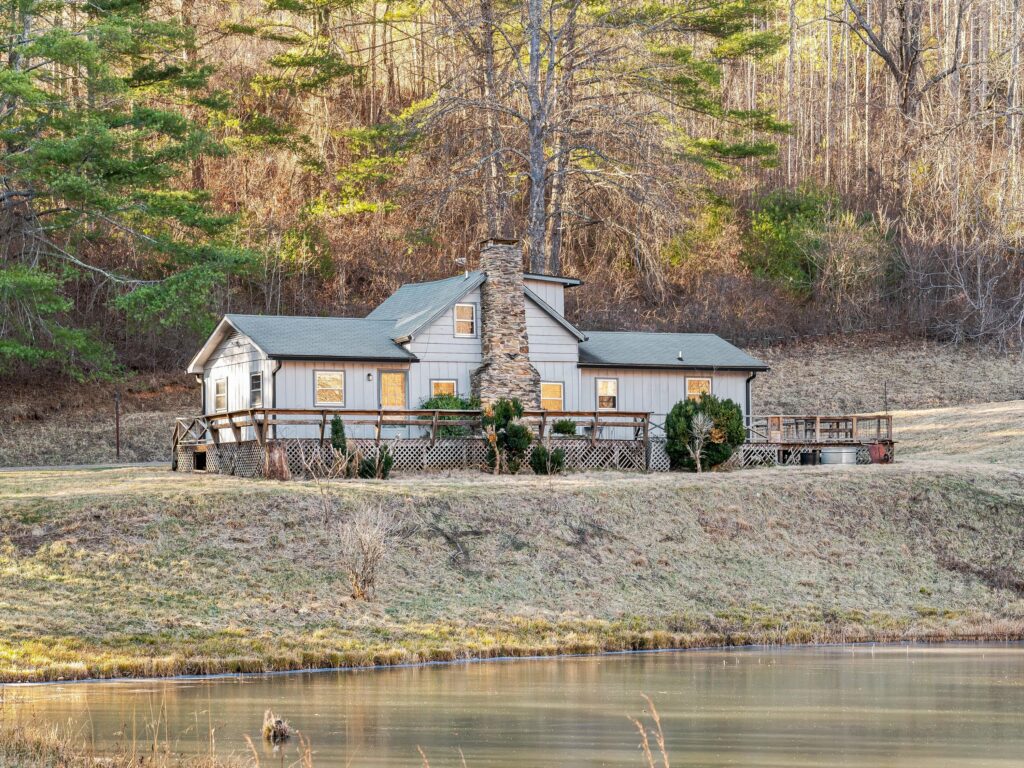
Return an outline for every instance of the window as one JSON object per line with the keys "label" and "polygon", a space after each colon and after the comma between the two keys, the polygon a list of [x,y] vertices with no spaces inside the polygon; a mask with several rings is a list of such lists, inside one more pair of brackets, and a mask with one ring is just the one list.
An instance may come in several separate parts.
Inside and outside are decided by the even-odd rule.
{"label": "window", "polygon": [[319,406],[326,406],[343,407],[345,402],[345,377],[343,371],[315,371],[315,404]]}
{"label": "window", "polygon": [[250,407],[254,408],[258,407],[262,407],[263,403],[262,382],[262,373],[252,373],[250,376]]}
{"label": "window", "polygon": [[227,378],[215,379],[214,386],[214,410],[217,412],[223,412],[227,411],[228,404],[227,389]]}
{"label": "window", "polygon": [[457,397],[457,384],[456,380],[433,380],[431,383],[431,397],[446,396]]}
{"label": "window", "polygon": [[618,389],[618,383],[617,379],[596,379],[597,393],[597,406],[599,410],[613,410],[617,409]]}
{"label": "window", "polygon": [[458,337],[476,337],[476,304],[456,304],[454,308],[454,334]]}
{"label": "window", "polygon": [[712,388],[712,382],[711,378],[686,378],[686,395],[689,400],[699,400],[702,394],[711,394]]}
{"label": "window", "polygon": [[551,411],[560,411],[564,410],[564,386],[562,382],[541,382],[541,409]]}
{"label": "window", "polygon": [[404,371],[381,371],[379,376],[380,386],[380,408],[385,409],[402,409],[406,407],[406,375]]}

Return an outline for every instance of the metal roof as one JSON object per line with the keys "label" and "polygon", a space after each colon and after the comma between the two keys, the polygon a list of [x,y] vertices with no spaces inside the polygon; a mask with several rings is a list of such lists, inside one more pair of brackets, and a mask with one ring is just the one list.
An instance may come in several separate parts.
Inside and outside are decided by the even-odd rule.
{"label": "metal roof", "polygon": [[225,320],[248,337],[270,358],[315,359],[349,359],[406,361],[415,360],[415,356],[393,341],[395,325],[393,321],[360,318],[311,317],[249,315],[228,314]]}
{"label": "metal roof", "polygon": [[714,334],[586,331],[587,340],[579,344],[579,364],[583,366],[604,367],[699,368],[701,369],[768,370],[767,365]]}

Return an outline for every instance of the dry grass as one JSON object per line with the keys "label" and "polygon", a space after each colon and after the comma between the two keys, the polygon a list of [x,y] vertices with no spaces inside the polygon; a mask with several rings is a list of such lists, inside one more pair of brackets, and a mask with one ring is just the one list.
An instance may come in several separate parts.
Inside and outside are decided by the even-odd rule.
{"label": "dry grass", "polygon": [[979,346],[958,347],[926,341],[911,341],[872,336],[862,336],[804,343],[750,351],[771,366],[772,370],[758,376],[754,383],[754,413],[863,413],[883,410],[886,382],[890,409],[902,410],[1024,399],[1024,361],[1019,354],[1007,354]]}
{"label": "dry grass", "polygon": [[[68,464],[89,464],[115,461],[114,384],[55,382],[37,382],[18,385],[5,383],[3,401],[0,405],[0,466],[38,466]],[[199,411],[199,387],[182,374],[134,378],[121,384],[122,398],[122,462],[169,460],[171,431],[175,417]]]}
{"label": "dry grass", "polygon": [[[729,474],[679,475],[580,474],[554,478],[496,477],[474,473],[327,484],[331,512],[326,520],[317,485],[176,474],[158,468],[4,474],[0,508],[0,680],[158,675],[381,664],[428,660],[758,642],[799,642],[877,639],[1019,637],[1024,633],[1024,539],[1019,525],[1024,507],[1024,471],[1006,457],[1021,456],[1024,403],[999,405],[998,418],[1017,427],[992,431],[1006,443],[996,453],[984,433],[987,405],[967,410],[974,433],[942,430],[941,458],[933,431],[954,413],[931,411],[903,415],[897,423],[904,461],[893,466],[759,470]],[[336,556],[337,527],[371,504],[395,512],[404,532],[382,565],[375,602],[352,601],[350,576]]]}

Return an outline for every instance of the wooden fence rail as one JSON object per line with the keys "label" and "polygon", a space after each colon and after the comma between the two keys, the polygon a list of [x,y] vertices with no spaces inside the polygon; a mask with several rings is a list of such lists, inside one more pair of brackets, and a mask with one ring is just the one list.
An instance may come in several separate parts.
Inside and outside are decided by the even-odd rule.
{"label": "wooden fence rail", "polygon": [[[181,444],[221,443],[221,432],[229,429],[235,442],[242,442],[242,430],[251,428],[256,442],[263,445],[267,439],[273,439],[278,428],[302,426],[316,428],[321,442],[329,438],[329,426],[336,415],[347,426],[373,426],[376,443],[380,444],[384,427],[413,427],[428,430],[431,446],[436,442],[440,429],[463,428],[468,436],[481,436],[483,429],[483,411],[477,410],[410,409],[391,410],[255,408],[176,419],[171,447]],[[629,429],[635,440],[643,440],[645,447],[650,445],[650,414],[645,412],[605,411],[558,411],[526,410],[522,421],[532,425],[542,440],[554,421],[571,419],[588,432],[593,445],[602,438],[603,430]]]}
{"label": "wooden fence rail", "polygon": [[842,416],[828,415],[781,415],[753,416],[748,418],[748,443],[833,445],[879,443],[889,443],[893,442],[892,419],[891,414],[859,414]]}

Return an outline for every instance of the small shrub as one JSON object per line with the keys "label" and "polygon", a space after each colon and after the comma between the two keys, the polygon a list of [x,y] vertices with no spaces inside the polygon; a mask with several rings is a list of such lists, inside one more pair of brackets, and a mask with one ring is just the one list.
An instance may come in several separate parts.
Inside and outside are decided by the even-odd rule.
{"label": "small shrub", "polygon": [[561,435],[574,436],[577,430],[577,425],[575,421],[568,418],[556,420],[552,426],[553,433]]}
{"label": "small shrub", "polygon": [[358,474],[361,479],[388,479],[394,462],[394,457],[387,446],[382,445],[376,457],[366,457],[360,460]]}
{"label": "small shrub", "polygon": [[537,445],[532,452],[530,459],[530,466],[534,473],[538,475],[560,474],[564,471],[565,463],[565,451],[561,448],[556,448],[550,451],[543,445]]}
{"label": "small shrub", "polygon": [[502,398],[495,402],[484,414],[483,422],[488,441],[487,463],[490,468],[498,473],[503,470],[516,475],[521,469],[526,459],[526,454],[533,440],[533,434],[527,426],[519,422],[524,410],[522,405],[517,399],[509,400]]}
{"label": "small shrub", "polygon": [[[480,406],[479,400],[475,398],[463,398],[453,395],[438,395],[422,401],[420,408],[426,410],[478,410]],[[463,437],[470,435],[470,428],[463,426],[444,426],[438,425],[437,437]],[[456,420],[462,417],[454,415],[449,417],[439,415],[439,423],[448,420]],[[428,422],[431,417],[424,417]]]}
{"label": "small shrub", "polygon": [[736,447],[744,442],[746,435],[741,408],[729,399],[722,399],[710,394],[703,394],[699,400],[683,400],[674,405],[666,419],[666,449],[673,469],[696,469],[696,463],[690,449],[693,439],[693,420],[698,411],[710,417],[713,423],[709,441],[702,447],[703,465],[708,468],[714,467],[729,459]]}
{"label": "small shrub", "polygon": [[338,534],[339,558],[350,579],[353,599],[372,600],[375,593],[380,566],[390,555],[399,532],[398,521],[393,512],[379,506],[360,509],[349,519],[340,525]]}
{"label": "small shrub", "polygon": [[346,455],[347,449],[347,441],[344,423],[339,415],[335,415],[331,420],[330,429],[330,441],[333,448],[338,454]]}

